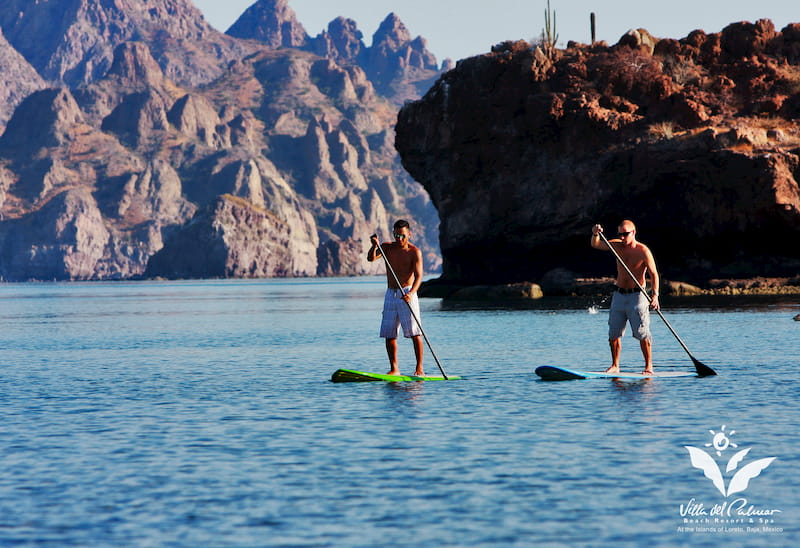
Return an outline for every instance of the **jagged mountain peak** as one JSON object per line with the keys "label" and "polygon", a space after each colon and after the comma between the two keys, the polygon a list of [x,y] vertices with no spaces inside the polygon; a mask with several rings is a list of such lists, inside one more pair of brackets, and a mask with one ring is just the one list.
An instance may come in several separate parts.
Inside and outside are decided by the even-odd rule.
{"label": "jagged mountain peak", "polygon": [[31,150],[37,149],[32,144],[42,147],[57,146],[63,143],[74,125],[84,123],[83,115],[74,98],[67,88],[48,88],[34,93],[27,97],[16,110],[9,122],[7,129],[0,140],[0,147],[12,149],[19,147],[26,147]]}
{"label": "jagged mountain peak", "polygon": [[103,76],[112,64],[114,47],[131,39],[149,43],[153,55],[167,75],[179,82],[196,85],[210,81],[221,74],[220,59],[230,61],[243,55],[245,46],[213,29],[190,0],[65,0],[32,3],[28,0],[0,0],[0,26],[10,42],[46,80],[74,85],[93,81]]}
{"label": "jagged mountain peak", "polygon": [[312,42],[313,51],[321,56],[330,58],[341,64],[356,64],[366,49],[363,40],[363,34],[358,28],[355,20],[339,16],[330,22],[326,31],[321,32]]}
{"label": "jagged mountain peak", "polygon": [[0,84],[0,105],[7,105],[8,108],[0,108],[0,134],[13,111],[26,96],[35,91],[46,87],[46,83],[22,55],[8,42],[0,28],[0,72],[4,76]]}
{"label": "jagged mountain peak", "polygon": [[238,38],[255,39],[275,49],[282,47],[301,48],[307,44],[308,36],[303,26],[297,19],[295,12],[288,4],[288,0],[258,0],[247,9],[227,31],[226,34]]}
{"label": "jagged mountain peak", "polygon": [[363,40],[363,33],[358,28],[357,22],[350,18],[339,16],[331,21],[328,26],[328,33],[333,34],[346,34],[354,37],[358,40]]}
{"label": "jagged mountain peak", "polygon": [[342,66],[356,66],[361,68],[377,91],[396,105],[402,105],[406,100],[418,98],[433,82],[440,72],[434,55],[427,50],[424,38],[418,36],[415,40],[404,24],[395,13],[390,13],[383,21],[373,36],[372,46],[366,47],[363,41],[363,35],[354,20],[340,16],[330,22],[327,29],[312,39],[306,34],[286,0],[259,0],[248,9],[227,32],[231,36],[263,42],[270,48],[287,47],[308,51],[329,59]]}
{"label": "jagged mountain peak", "polygon": [[158,87],[163,81],[163,72],[155,60],[146,44],[132,41],[123,43],[115,49],[113,63],[106,76],[110,78],[115,78],[124,84],[137,86]]}
{"label": "jagged mountain peak", "polygon": [[412,37],[410,32],[398,16],[392,12],[383,20],[374,34],[373,39],[372,46],[375,47],[380,44],[384,44],[395,51],[412,40]]}
{"label": "jagged mountain peak", "polygon": [[407,67],[430,70],[437,70],[437,64],[435,56],[427,50],[427,41],[421,36],[412,39],[412,35],[404,24],[396,14],[390,13],[383,21],[373,36],[372,51],[374,57],[379,51],[381,56],[398,58],[401,67]]}

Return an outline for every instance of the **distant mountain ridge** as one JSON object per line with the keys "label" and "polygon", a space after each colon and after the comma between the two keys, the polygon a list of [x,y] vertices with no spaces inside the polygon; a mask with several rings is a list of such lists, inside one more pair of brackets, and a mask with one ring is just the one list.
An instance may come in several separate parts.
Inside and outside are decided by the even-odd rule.
{"label": "distant mountain ridge", "polygon": [[235,40],[213,29],[190,0],[115,0],[111,3],[92,0],[64,0],[44,2],[32,2],[28,0],[1,0],[0,5],[0,25],[8,40],[47,81],[75,85],[90,82],[103,76],[110,66],[115,48],[125,41],[140,41],[148,44],[152,54],[168,77],[181,84],[200,85],[219,77],[227,64],[252,52],[254,47]]}
{"label": "distant mountain ridge", "polygon": [[399,104],[423,91],[440,73],[423,40],[413,38],[393,14],[386,18],[371,49],[364,47],[354,21],[338,18],[317,38],[309,38],[285,0],[261,0],[245,11],[227,36],[209,26],[190,0],[65,0],[61,2],[0,1],[0,67],[13,76],[0,83],[0,131],[0,278],[7,280],[46,279],[124,279],[146,275],[166,277],[347,275],[377,273],[380,268],[363,260],[370,234],[400,216],[411,218],[429,270],[438,268],[438,217],[426,193],[402,168],[394,148],[393,129]]}
{"label": "distant mountain ridge", "polygon": [[[382,22],[373,36],[372,45],[368,48],[363,41],[363,34],[352,19],[338,17],[329,23],[328,28],[315,37],[309,36],[286,0],[259,0],[249,7],[225,33],[238,38],[257,40],[275,49],[280,47],[302,49],[332,60],[340,65],[356,65],[363,69],[379,94],[386,96],[400,106],[407,100],[419,97],[431,86],[440,72],[435,56],[428,51],[425,39],[421,37],[414,38],[399,18],[392,12]],[[447,60],[443,63],[442,70],[450,69],[451,62]]]}

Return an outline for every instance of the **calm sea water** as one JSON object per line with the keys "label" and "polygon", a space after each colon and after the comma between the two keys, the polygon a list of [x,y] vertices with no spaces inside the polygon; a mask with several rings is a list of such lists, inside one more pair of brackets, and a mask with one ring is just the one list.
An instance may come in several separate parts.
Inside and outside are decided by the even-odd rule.
{"label": "calm sea water", "polygon": [[[630,382],[603,380],[541,382],[532,371],[542,363],[598,370],[608,365],[605,302],[556,302],[525,309],[447,307],[435,298],[422,300],[423,326],[446,372],[464,380],[432,383],[330,383],[335,369],[387,370],[385,351],[377,333],[384,282],[378,278],[359,279],[0,285],[0,546],[668,546],[797,546],[800,481],[798,446],[800,339],[800,299],[755,303],[666,301],[665,314],[696,357],[719,372],[719,377]],[[654,315],[655,362],[658,369],[688,370],[692,361]],[[691,461],[686,445],[704,452],[722,476],[723,488],[747,487],[726,497]],[[642,360],[635,340],[625,337],[622,368],[639,371]],[[403,372],[413,371],[411,344],[403,340],[400,347]],[[431,374],[439,370],[428,352],[425,369]]]}

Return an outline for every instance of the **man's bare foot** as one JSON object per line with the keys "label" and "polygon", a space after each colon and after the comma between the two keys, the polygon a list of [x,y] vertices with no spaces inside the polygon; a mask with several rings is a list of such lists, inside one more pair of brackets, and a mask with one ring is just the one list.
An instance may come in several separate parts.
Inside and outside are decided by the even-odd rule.
{"label": "man's bare foot", "polygon": [[654,375],[654,371],[651,369],[646,369],[641,373],[644,375]]}
{"label": "man's bare foot", "polygon": [[425,376],[425,375],[424,371],[420,370],[416,370],[418,371],[415,371],[414,376],[421,376],[419,377]]}
{"label": "man's bare foot", "polygon": [[606,368],[605,373],[619,373],[619,366],[617,365],[611,365],[607,370]]}
{"label": "man's bare foot", "polygon": [[400,372],[398,368],[394,367],[390,369],[390,371],[386,374],[389,375],[400,375]]}

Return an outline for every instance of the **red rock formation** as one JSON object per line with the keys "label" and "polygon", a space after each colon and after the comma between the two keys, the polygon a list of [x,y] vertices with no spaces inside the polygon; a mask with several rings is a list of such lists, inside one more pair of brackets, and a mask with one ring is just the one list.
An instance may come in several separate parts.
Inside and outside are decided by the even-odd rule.
{"label": "red rock formation", "polygon": [[635,219],[641,240],[652,246],[664,272],[674,278],[705,279],[716,276],[795,275],[800,271],[800,247],[786,244],[800,239],[800,125],[797,120],[800,101],[800,70],[797,65],[800,27],[792,24],[777,33],[770,21],[732,24],[716,35],[697,31],[680,40],[655,40],[643,29],[627,34],[616,46],[570,44],[551,59],[525,42],[499,44],[490,54],[464,60],[438,80],[424,98],[403,108],[398,118],[396,145],[406,169],[428,190],[441,216],[440,239],[444,262],[443,280],[470,283],[496,283],[535,279],[557,266],[595,275],[608,272],[609,264],[587,247],[590,225],[601,221],[611,234],[621,218]]}

